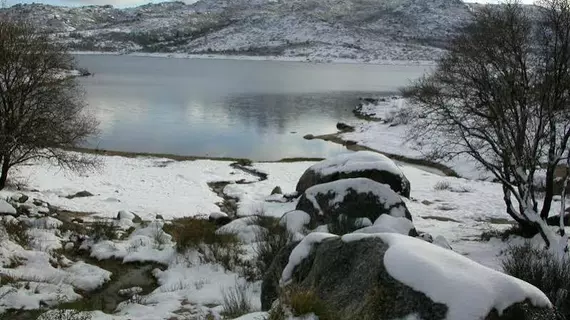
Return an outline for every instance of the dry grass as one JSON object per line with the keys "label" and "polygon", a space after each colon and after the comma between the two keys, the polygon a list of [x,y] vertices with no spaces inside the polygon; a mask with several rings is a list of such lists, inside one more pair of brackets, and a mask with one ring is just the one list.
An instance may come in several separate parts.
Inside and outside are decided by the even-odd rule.
{"label": "dry grass", "polygon": [[164,231],[172,236],[176,244],[177,251],[180,253],[185,253],[190,250],[195,250],[200,253],[204,263],[218,263],[228,270],[235,271],[246,263],[240,258],[244,252],[241,241],[235,234],[216,234],[217,227],[214,223],[204,219],[189,217],[173,220],[171,224],[164,225]]}
{"label": "dry grass", "polygon": [[28,232],[30,227],[25,223],[21,221],[13,220],[12,221],[8,221],[1,223],[8,237],[8,239],[18,244],[24,248],[28,250],[31,238]]}
{"label": "dry grass", "polygon": [[284,288],[280,296],[279,304],[269,312],[269,320],[280,320],[288,318],[288,313],[296,317],[300,317],[304,315],[313,314],[317,316],[321,320],[337,320],[338,318],[332,308],[321,299],[313,289],[309,288],[303,288],[293,285]]}

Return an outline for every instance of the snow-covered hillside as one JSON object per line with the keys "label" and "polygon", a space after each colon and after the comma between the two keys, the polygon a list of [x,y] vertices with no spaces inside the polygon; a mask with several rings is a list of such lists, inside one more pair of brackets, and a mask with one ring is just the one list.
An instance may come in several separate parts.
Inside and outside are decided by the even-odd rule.
{"label": "snow-covered hillside", "polygon": [[237,0],[203,0],[191,5],[180,2],[167,2],[117,10],[111,6],[61,7],[40,4],[20,4],[0,11],[13,18],[31,21],[60,41],[68,42],[75,51],[166,52],[201,54],[211,53],[228,54],[297,57],[306,57],[310,59],[350,59],[363,61],[380,60],[432,60],[438,56],[455,27],[469,20],[469,6],[460,0],[259,0],[253,1]]}

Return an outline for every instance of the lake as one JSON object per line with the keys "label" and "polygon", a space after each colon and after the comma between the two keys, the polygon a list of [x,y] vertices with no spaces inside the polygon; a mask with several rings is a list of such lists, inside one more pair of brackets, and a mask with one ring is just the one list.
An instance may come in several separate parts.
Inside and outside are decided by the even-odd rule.
{"label": "lake", "polygon": [[101,136],[90,141],[88,147],[118,151],[164,153],[196,156],[249,158],[255,160],[276,160],[289,157],[325,157],[344,152],[344,147],[318,140],[307,141],[302,137],[307,134],[322,134],[336,132],[336,122],[353,119],[352,110],[358,103],[359,97],[388,95],[425,72],[427,67],[353,64],[323,64],[291,62],[206,59],[185,59],[106,55],[77,55],[79,65],[94,73],[93,77],[81,78],[89,108],[100,121]]}

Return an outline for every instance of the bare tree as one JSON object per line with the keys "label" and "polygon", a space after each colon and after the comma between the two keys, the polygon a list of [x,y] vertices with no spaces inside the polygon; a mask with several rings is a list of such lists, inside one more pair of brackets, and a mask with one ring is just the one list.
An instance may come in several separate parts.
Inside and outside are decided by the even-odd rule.
{"label": "bare tree", "polygon": [[[434,71],[402,91],[404,95],[417,105],[415,118],[409,136],[421,145],[429,145],[433,156],[443,158],[466,154],[473,158],[502,184],[507,213],[529,234],[540,232],[548,247],[562,245],[565,251],[568,244],[546,225],[553,197],[554,170],[558,164],[566,162],[568,141],[570,136],[570,3],[566,0],[545,0],[537,6],[523,6],[516,2],[509,2],[496,6],[487,6],[475,12],[472,23],[464,27],[450,44],[448,52],[439,62]],[[546,172],[546,187],[544,199],[539,199],[534,181],[540,169]]]}
{"label": "bare tree", "polygon": [[46,35],[38,32],[31,26],[25,23],[2,20],[0,26],[0,189],[5,187],[9,169],[30,160],[42,158],[53,160],[65,168],[79,169],[94,165],[93,158],[89,158],[77,153],[64,152],[63,149],[77,146],[84,142],[86,138],[97,133],[97,121],[83,110],[85,106],[83,95],[75,78],[64,73],[74,69],[74,60],[63,45],[57,44]]}

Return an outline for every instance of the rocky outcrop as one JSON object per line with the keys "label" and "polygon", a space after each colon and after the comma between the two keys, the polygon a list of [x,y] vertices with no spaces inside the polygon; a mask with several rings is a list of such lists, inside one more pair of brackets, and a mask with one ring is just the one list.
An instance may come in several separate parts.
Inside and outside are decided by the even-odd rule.
{"label": "rocky outcrop", "polygon": [[297,192],[302,193],[309,188],[316,185],[344,179],[362,177],[376,181],[380,183],[389,185],[392,190],[405,197],[410,197],[410,183],[395,163],[390,159],[380,154],[369,151],[361,151],[337,156],[320,162],[312,166],[306,170],[299,180],[296,187]]}
{"label": "rocky outcrop", "polygon": [[401,197],[385,185],[366,178],[355,178],[351,179],[345,179],[313,186],[306,190],[299,200],[296,209],[306,212],[311,216],[310,226],[314,228],[320,225],[326,225],[331,223],[335,223],[340,219],[345,218],[351,220],[363,218],[367,218],[370,222],[374,222],[380,215],[387,214],[396,217],[404,217],[412,221],[411,215]]}
{"label": "rocky outcrop", "polygon": [[353,234],[341,237],[323,234],[314,234],[306,238],[292,250],[288,248],[280,253],[282,259],[274,263],[275,270],[280,270],[285,257],[289,252],[289,262],[282,273],[281,288],[268,290],[270,282],[264,280],[263,305],[266,310],[275,296],[275,291],[279,291],[278,297],[281,304],[286,304],[295,291],[310,292],[321,301],[327,312],[340,320],[365,319],[404,319],[412,315],[424,320],[442,320],[446,319],[463,320],[512,320],[517,319],[540,320],[563,320],[540,290],[520,280],[482,266],[454,252],[440,248],[418,239],[396,234],[381,234],[371,235]]}

